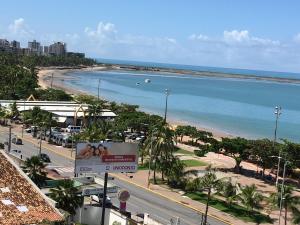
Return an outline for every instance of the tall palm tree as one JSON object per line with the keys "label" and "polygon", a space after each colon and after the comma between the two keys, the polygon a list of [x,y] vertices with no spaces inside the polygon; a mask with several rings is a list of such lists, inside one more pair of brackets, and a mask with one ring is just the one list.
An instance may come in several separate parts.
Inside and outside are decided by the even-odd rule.
{"label": "tall palm tree", "polygon": [[24,163],[23,167],[22,167],[25,172],[28,176],[36,185],[40,187],[45,184],[46,177],[47,173],[45,171],[45,165],[39,156],[32,156],[31,158],[27,158]]}
{"label": "tall palm tree", "polygon": [[[168,125],[163,123],[151,131],[151,135],[148,135],[148,137],[145,142],[145,147],[147,152],[148,151],[151,155],[154,160],[153,177],[153,179],[155,184],[157,183],[156,176],[156,172],[158,168],[159,170],[158,164],[162,164],[172,159],[173,153],[176,149],[173,141],[174,133],[168,126]],[[161,170],[162,174],[162,178],[166,171],[165,167]]]}
{"label": "tall palm tree", "polygon": [[53,188],[50,189],[50,197],[57,202],[58,206],[58,208],[62,209],[69,213],[71,215],[75,215],[76,211],[76,209],[82,205],[83,203],[83,199],[81,195],[79,193],[79,189],[75,187],[74,186],[74,182],[73,180],[69,180],[65,179],[67,180],[60,180],[57,187]]}
{"label": "tall palm tree", "polygon": [[[292,217],[293,223],[298,224],[300,223],[300,197],[296,195],[293,194],[294,188],[291,186],[284,186],[283,197],[282,205],[285,211],[284,217],[285,221],[285,225],[287,224],[287,215],[288,211],[291,211],[292,213]],[[278,190],[276,193],[272,193],[270,196],[270,203],[273,209],[274,205],[277,208],[279,208],[280,204],[281,194],[281,186],[278,186]]]}
{"label": "tall palm tree", "polygon": [[263,197],[257,190],[256,186],[253,184],[251,185],[246,185],[245,187],[241,187],[240,190],[241,192],[237,195],[237,199],[246,207],[248,212],[253,212],[254,208],[259,208],[260,206],[261,200],[262,202]]}
{"label": "tall palm tree", "polygon": [[209,205],[211,198],[213,190],[218,190],[222,184],[222,179],[218,179],[215,172],[215,169],[212,168],[210,164],[206,169],[206,172],[204,176],[200,177],[198,177],[192,181],[191,185],[197,190],[202,191],[206,191],[207,193],[206,205],[205,210],[204,219],[202,223],[204,225],[208,224],[207,223],[207,217],[208,213]]}

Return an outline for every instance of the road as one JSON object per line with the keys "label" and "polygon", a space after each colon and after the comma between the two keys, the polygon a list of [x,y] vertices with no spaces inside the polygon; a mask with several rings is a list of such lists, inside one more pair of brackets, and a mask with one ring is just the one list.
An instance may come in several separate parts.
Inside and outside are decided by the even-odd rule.
{"label": "road", "polygon": [[[200,224],[201,219],[201,215],[195,211],[189,208],[167,199],[148,191],[144,189],[115,178],[113,181],[109,181],[123,189],[127,189],[131,193],[131,197],[127,203],[127,210],[133,213],[132,215],[145,212],[149,214],[152,218],[164,224],[170,224],[170,219],[175,220],[178,216],[180,219],[180,225],[195,225]],[[39,151],[39,144],[37,139],[33,139],[34,144],[30,142],[23,140],[23,145],[16,145],[12,144],[12,149],[17,149],[22,151],[23,159],[34,155],[38,155]],[[42,147],[42,152],[48,154],[51,160],[50,166],[74,167],[74,161],[70,159],[61,156],[47,149]],[[8,133],[1,127],[0,134],[0,141],[2,143],[8,139]],[[207,222],[211,225],[222,225],[226,223],[224,223],[213,218],[209,217]],[[114,196],[110,196],[114,205],[118,206],[119,204],[118,200]],[[62,148],[61,146],[56,148]]]}

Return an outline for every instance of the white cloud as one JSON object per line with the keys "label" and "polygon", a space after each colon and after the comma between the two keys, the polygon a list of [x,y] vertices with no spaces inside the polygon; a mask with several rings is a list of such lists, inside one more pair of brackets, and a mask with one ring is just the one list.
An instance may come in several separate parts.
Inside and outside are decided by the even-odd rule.
{"label": "white cloud", "polygon": [[29,28],[30,27],[26,24],[24,19],[23,18],[19,18],[15,20],[8,26],[9,32],[9,36],[11,36],[18,37],[22,39],[23,38],[28,38],[32,36],[35,32]]}
{"label": "white cloud", "polygon": [[249,39],[249,32],[246,30],[239,31],[237,30],[227,31],[225,30],[223,34],[224,36],[224,40],[230,42],[237,42],[248,41]]}
{"label": "white cloud", "polygon": [[198,40],[205,41],[209,40],[208,36],[202,34],[196,35],[197,34],[193,34],[191,35],[190,35],[188,39],[191,40]]}
{"label": "white cloud", "polygon": [[300,43],[300,33],[298,33],[298,34],[294,36],[294,41],[298,43]]}
{"label": "white cloud", "polygon": [[97,29],[91,29],[93,28],[86,27],[84,31],[87,36],[94,39],[95,40],[101,41],[106,40],[114,40],[116,37],[117,31],[114,24],[110,23],[99,22],[96,28]]}

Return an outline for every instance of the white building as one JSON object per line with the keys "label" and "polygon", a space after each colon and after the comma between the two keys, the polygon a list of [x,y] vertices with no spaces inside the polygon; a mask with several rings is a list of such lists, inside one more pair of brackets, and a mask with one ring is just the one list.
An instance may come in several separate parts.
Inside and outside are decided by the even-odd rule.
{"label": "white building", "polygon": [[65,55],[67,51],[66,47],[66,43],[61,42],[57,42],[49,46],[49,53],[50,55],[63,56]]}
{"label": "white building", "polygon": [[[50,112],[53,114],[53,118],[57,120],[59,123],[63,123],[66,125],[81,125],[88,117],[88,104],[80,104],[75,102],[69,101],[28,101],[16,100],[18,101],[10,100],[0,100],[0,106],[9,109],[10,105],[16,102],[17,107],[20,112],[25,111],[31,110],[35,107],[39,107],[42,110]],[[102,119],[109,120],[113,120],[117,115],[113,112],[107,109],[102,109],[97,117]]]}

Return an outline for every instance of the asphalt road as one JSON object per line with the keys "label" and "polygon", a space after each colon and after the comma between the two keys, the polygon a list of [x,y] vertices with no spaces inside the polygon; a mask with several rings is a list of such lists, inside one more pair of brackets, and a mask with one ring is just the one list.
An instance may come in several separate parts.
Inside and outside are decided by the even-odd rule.
{"label": "asphalt road", "polygon": [[[171,224],[170,221],[172,218],[175,222],[177,217],[181,218],[180,219],[180,225],[195,225],[200,224],[201,216],[195,211],[189,208],[157,195],[144,189],[138,187],[121,180],[116,179],[110,182],[116,185],[123,189],[127,190],[131,193],[131,197],[127,203],[127,211],[129,211],[134,215],[145,212],[149,214],[152,218],[164,224]],[[33,139],[35,144],[23,140],[23,145],[18,145],[12,144],[11,150],[16,149],[21,150],[23,157],[27,158],[34,155],[38,155],[39,151],[39,144],[37,139]],[[74,161],[63,157],[47,149],[42,147],[42,152],[48,154],[51,160],[50,166],[74,167]],[[8,134],[5,130],[1,129],[0,134],[0,141],[2,143],[8,139]],[[222,225],[226,223],[224,223],[213,218],[209,217],[207,222],[211,225]],[[118,206],[119,202],[115,196],[110,196],[114,205]]]}

